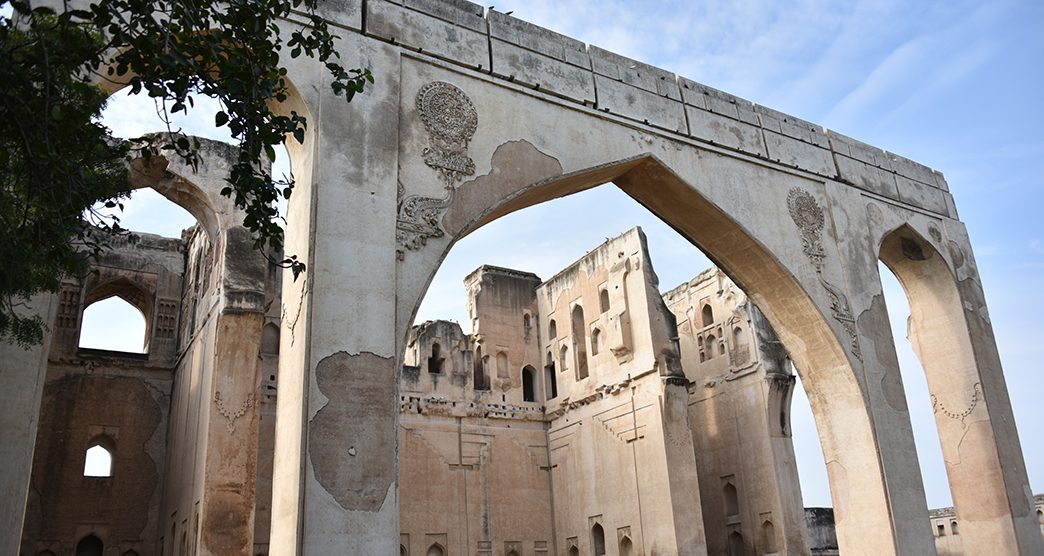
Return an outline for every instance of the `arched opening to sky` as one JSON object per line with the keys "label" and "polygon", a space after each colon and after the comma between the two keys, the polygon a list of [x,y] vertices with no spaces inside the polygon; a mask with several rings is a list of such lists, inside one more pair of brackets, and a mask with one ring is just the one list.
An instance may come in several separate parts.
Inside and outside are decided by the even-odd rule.
{"label": "arched opening to sky", "polygon": [[[418,324],[430,320],[449,320],[459,323],[465,334],[471,332],[466,304],[467,294],[463,278],[483,264],[534,273],[543,280],[547,280],[610,238],[616,237],[634,226],[640,226],[646,235],[651,262],[658,277],[661,294],[691,280],[701,272],[714,266],[707,256],[664,222],[612,184],[605,184],[585,191],[549,201],[503,216],[461,239],[451,250],[431,282],[414,322]],[[803,390],[796,386],[792,406],[792,427],[804,506],[832,506],[826,469],[810,406]]]}
{"label": "arched opening to sky", "polygon": [[[90,304],[84,309],[79,347],[134,353],[146,352],[148,325],[141,311],[117,295]],[[120,219],[120,226],[135,233],[146,233],[172,238],[181,238],[183,231],[198,223],[187,210],[150,188],[135,189],[122,203],[123,209],[106,209],[100,205],[95,207],[100,212],[114,215]],[[102,122],[111,129],[116,138],[130,139],[167,128],[154,100],[144,94],[132,95],[129,89],[122,89],[111,96],[102,114]],[[227,128],[216,128],[213,124],[213,115],[219,108],[218,101],[198,94],[195,98],[195,106],[188,114],[180,113],[170,117],[172,130],[181,130],[186,134],[228,142],[233,142]],[[289,159],[285,146],[280,145],[276,150],[276,159],[272,167],[273,176],[290,176]],[[281,215],[285,215],[287,204],[284,199],[279,205]]]}
{"label": "arched opening to sky", "polygon": [[[714,265],[703,253],[657,217],[610,183],[521,210],[495,220],[457,242],[443,262],[428,289],[414,322],[418,324],[430,320],[456,321],[469,334],[464,277],[483,264],[531,272],[544,279],[549,278],[609,238],[614,237],[635,226],[641,226],[647,237],[650,254],[662,294]],[[903,290],[886,266],[881,271],[891,323],[903,372],[903,382],[910,407],[921,469],[929,507],[950,506],[950,494],[924,375],[906,337],[906,319],[909,313]],[[791,426],[804,507],[832,507],[826,468],[811,408],[804,389],[799,382],[794,391],[791,408]]]}
{"label": "arched opening to sky", "polygon": [[[124,202],[124,210],[116,212],[122,227],[137,232],[153,233],[167,237],[180,237],[182,230],[194,224],[196,220],[187,211],[150,188],[134,190],[129,199]],[[102,114],[102,123],[111,129],[116,137],[128,139],[168,129],[154,100],[145,94],[131,94],[129,88],[125,88],[111,95]],[[233,143],[227,127],[218,128],[214,126],[213,114],[221,109],[217,100],[201,95],[196,95],[194,107],[188,113],[170,114],[171,130],[179,130],[189,135]],[[291,175],[288,153],[284,145],[276,147],[276,159],[272,165],[272,175],[277,178]],[[286,215],[287,202],[283,199],[278,205],[282,216]]]}

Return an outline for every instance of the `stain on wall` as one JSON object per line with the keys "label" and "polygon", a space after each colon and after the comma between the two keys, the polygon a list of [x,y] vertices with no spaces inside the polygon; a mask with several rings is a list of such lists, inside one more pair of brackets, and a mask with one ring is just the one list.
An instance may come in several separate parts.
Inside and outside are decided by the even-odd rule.
{"label": "stain on wall", "polygon": [[396,469],[386,464],[395,458],[397,430],[389,425],[394,424],[388,417],[397,414],[395,358],[385,358],[366,352],[355,355],[339,352],[322,359],[315,370],[318,388],[330,400],[311,420],[308,435],[309,457],[317,480],[333,497],[343,509],[359,511],[379,511],[384,501],[389,487],[396,478]]}

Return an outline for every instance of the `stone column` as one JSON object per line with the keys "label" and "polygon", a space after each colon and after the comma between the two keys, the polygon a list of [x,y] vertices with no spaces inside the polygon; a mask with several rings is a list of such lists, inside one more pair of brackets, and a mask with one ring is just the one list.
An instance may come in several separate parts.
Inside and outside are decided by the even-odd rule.
{"label": "stone column", "polygon": [[[396,233],[399,94],[395,71],[380,74],[380,83],[348,104],[342,97],[334,97],[326,84],[318,84],[309,122],[311,133],[302,149],[291,154],[299,186],[291,200],[286,253],[307,258],[308,272],[295,282],[288,274],[284,279],[273,491],[271,553],[287,555],[318,554],[396,554],[398,547],[399,529],[397,444],[398,436],[396,299]],[[398,68],[398,55],[387,46],[351,35],[338,43],[360,65],[376,68]]]}
{"label": "stone column", "polygon": [[[860,284],[872,292],[872,304],[859,315],[857,321],[862,347],[862,363],[867,401],[876,434],[876,443],[891,512],[889,517],[894,533],[898,555],[924,555],[936,553],[920,469],[906,397],[880,282],[874,285]],[[859,275],[874,277],[872,271]]]}
{"label": "stone column", "polygon": [[[1035,519],[1032,496],[985,300],[963,227],[955,223],[947,233],[960,241],[950,241],[948,250],[954,270],[947,264],[938,248],[907,226],[889,235],[882,244],[881,257],[900,278],[911,302],[910,338],[926,373],[939,436],[960,528],[961,543],[966,553],[1042,554],[1044,548]],[[942,235],[938,229],[930,226],[928,235],[939,241]]]}
{"label": "stone column", "polygon": [[257,311],[227,311],[217,315],[209,399],[210,418],[205,421],[207,427],[200,520],[199,555],[235,555],[250,556],[253,550],[255,498],[259,416],[260,402],[257,398],[261,362],[259,357],[264,315]]}
{"label": "stone column", "polygon": [[[0,390],[0,459],[3,463],[3,471],[0,475],[0,496],[10,507],[4,513],[7,517],[0,519],[0,553],[18,554],[20,545],[36,440],[41,400],[47,370],[51,339],[50,333],[45,333],[42,344],[25,349],[4,339],[0,341],[0,380],[5,385]],[[26,312],[38,313],[49,326],[54,323],[57,306],[57,295],[44,293],[34,297],[29,303]]]}

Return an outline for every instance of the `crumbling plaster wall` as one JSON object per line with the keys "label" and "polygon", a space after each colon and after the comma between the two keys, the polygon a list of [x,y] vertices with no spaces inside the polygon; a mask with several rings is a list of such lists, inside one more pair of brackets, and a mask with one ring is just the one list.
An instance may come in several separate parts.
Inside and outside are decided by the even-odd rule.
{"label": "crumbling plaster wall", "polygon": [[[747,553],[807,554],[808,546],[801,495],[790,432],[790,396],[796,383],[785,355],[778,347],[776,336],[744,293],[716,267],[667,292],[663,297],[677,318],[682,365],[689,381],[688,419],[694,431],[694,452],[700,475],[700,490],[708,553],[727,553],[731,534],[739,532]],[[728,485],[736,491],[735,507],[726,500]]]}

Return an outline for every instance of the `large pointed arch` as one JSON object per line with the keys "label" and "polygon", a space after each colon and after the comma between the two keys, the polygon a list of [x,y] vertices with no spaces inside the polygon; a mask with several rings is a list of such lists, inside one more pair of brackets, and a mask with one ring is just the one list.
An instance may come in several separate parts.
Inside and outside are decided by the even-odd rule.
{"label": "large pointed arch", "polygon": [[[442,222],[448,237],[446,242],[433,242],[442,249],[438,254],[405,258],[399,271],[427,276],[422,288],[404,292],[400,282],[397,337],[404,339],[431,279],[455,242],[501,216],[550,200],[612,182],[705,253],[750,296],[772,324],[797,367],[812,406],[829,474],[835,510],[842,516],[837,525],[839,540],[846,547],[880,546],[880,530],[890,531],[895,542],[931,543],[929,534],[912,541],[895,516],[894,508],[901,495],[891,491],[882,449],[864,394],[843,326],[828,317],[830,305],[820,284],[807,269],[787,267],[757,235],[728,214],[654,155],[645,154],[562,175],[554,163],[535,163],[481,182],[481,188],[462,185]],[[796,228],[790,231],[795,250],[800,253],[801,239]],[[539,159],[539,153],[529,144],[516,147]],[[923,489],[912,491],[923,505]],[[785,203],[788,190],[776,192]]]}

